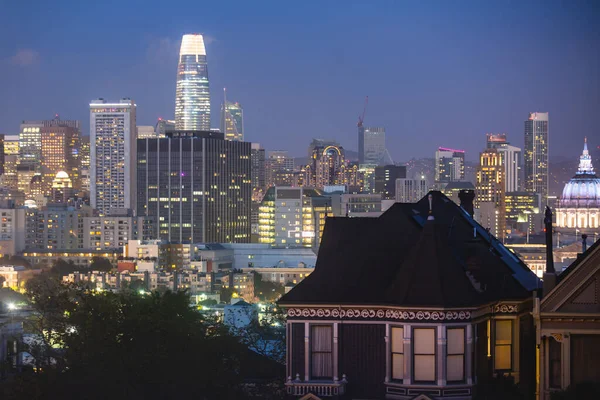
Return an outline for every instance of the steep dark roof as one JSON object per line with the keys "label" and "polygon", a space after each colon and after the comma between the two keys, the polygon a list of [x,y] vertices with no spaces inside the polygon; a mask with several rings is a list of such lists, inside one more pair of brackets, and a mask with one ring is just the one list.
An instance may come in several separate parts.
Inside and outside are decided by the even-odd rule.
{"label": "steep dark roof", "polygon": [[[578,267],[585,258],[593,252],[600,248],[600,240],[598,240],[583,253],[577,255],[577,259],[566,268],[563,272],[558,275],[557,279],[557,283],[563,280],[574,270]],[[581,246],[580,244],[577,245]]]}
{"label": "steep dark roof", "polygon": [[471,218],[471,216],[440,192],[431,192],[435,220],[426,224],[429,208],[427,196],[417,203],[396,203],[379,218],[328,218],[325,227],[314,272],[279,300],[283,304],[377,304],[454,307],[481,304],[488,301],[507,299],[521,299],[531,296],[530,291],[539,287],[539,279],[518,258]]}

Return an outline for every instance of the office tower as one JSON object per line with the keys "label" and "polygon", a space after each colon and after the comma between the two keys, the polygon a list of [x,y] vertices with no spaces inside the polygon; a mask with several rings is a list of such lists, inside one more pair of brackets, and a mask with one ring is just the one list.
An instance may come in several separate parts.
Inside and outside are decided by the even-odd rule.
{"label": "office tower", "polygon": [[385,165],[387,166],[380,166],[375,168],[375,193],[379,193],[382,194],[383,199],[396,199],[396,179],[406,178],[406,166]]}
{"label": "office tower", "polygon": [[176,95],[175,118],[176,130],[185,130],[192,131],[194,130],[205,131],[210,131],[210,97],[206,51],[202,34],[185,34],[182,39],[178,65]]}
{"label": "office tower", "polygon": [[265,161],[265,172],[266,188],[274,186],[292,186],[294,167],[294,158],[289,156],[287,151],[280,150],[268,151],[268,157]]}
{"label": "office tower", "polygon": [[458,150],[447,148],[439,147],[436,153],[435,162],[436,160],[435,171],[435,183],[441,190],[448,182],[462,181],[465,177],[465,154],[464,150]]}
{"label": "office tower", "polygon": [[43,126],[42,121],[23,121],[20,127],[19,146],[19,164],[23,166],[30,166],[35,169],[39,170],[41,155],[41,135],[40,131]]}
{"label": "office tower", "polygon": [[511,192],[506,194],[505,203],[506,201],[506,219],[507,231],[515,231],[523,233],[535,233],[535,218],[540,216],[538,196],[535,194],[527,192]]}
{"label": "office tower", "polygon": [[229,242],[246,243],[250,241],[251,165],[251,143],[243,142],[225,141],[222,133],[207,131],[174,131],[167,134],[167,138],[143,139],[137,140],[138,166],[137,176],[138,186],[138,215],[149,217],[154,221],[159,238],[174,243]]}
{"label": "office tower", "polygon": [[259,243],[265,243],[273,246],[292,247],[318,247],[325,223],[326,217],[332,213],[331,199],[318,189],[285,187],[273,187],[268,189],[261,203],[259,210],[260,214],[259,227]]}
{"label": "office tower", "polygon": [[162,118],[158,118],[158,120],[155,126],[155,132],[157,136],[161,138],[166,136],[166,133],[170,131],[174,131],[176,129],[175,126],[175,121],[173,120],[167,120]]}
{"label": "office tower", "polygon": [[307,173],[307,181],[303,185],[322,189],[326,186],[333,185],[344,185],[345,168],[346,164],[345,160],[343,147],[330,145],[325,147],[318,146],[314,148],[310,160],[310,164],[306,167]]}
{"label": "office tower", "polygon": [[131,209],[135,207],[136,161],[135,143],[136,123],[136,105],[131,99],[126,98],[114,103],[109,103],[102,99],[92,100],[90,108],[90,201],[93,208],[97,209],[100,215],[107,215],[110,209]]}
{"label": "office tower", "polygon": [[41,144],[41,170],[43,186],[43,192],[49,195],[56,174],[61,171],[65,171],[71,179],[73,186],[77,191],[80,187],[79,140],[79,128],[66,125],[62,126],[58,123],[54,126],[45,126],[40,128]]}
{"label": "office tower", "polygon": [[524,187],[525,191],[538,194],[540,203],[540,207],[547,203],[548,189],[548,131],[549,113],[532,112],[524,124],[524,137],[525,141],[524,158]]}
{"label": "office tower", "polygon": [[243,116],[243,109],[239,103],[227,101],[226,95],[226,91],[224,88],[224,101],[221,107],[221,121],[220,128],[225,136],[225,140],[244,141]]}
{"label": "office tower", "polygon": [[79,159],[80,165],[82,169],[88,169],[89,171],[90,165],[90,136],[86,135],[80,137],[80,144]]}
{"label": "office tower", "polygon": [[265,149],[261,148],[260,143],[251,143],[251,178],[253,191],[264,191],[265,187]]}
{"label": "office tower", "polygon": [[419,176],[421,177],[413,179],[405,178],[400,178],[396,179],[395,183],[396,189],[395,198],[396,202],[405,203],[415,203],[422,199],[428,192],[427,182],[424,176]]}
{"label": "office tower", "polygon": [[520,190],[521,170],[521,149],[512,145],[507,141],[506,134],[487,134],[487,148],[493,148],[497,149],[501,157],[501,161],[505,168],[505,192],[516,192]]}
{"label": "office tower", "polygon": [[505,189],[505,173],[501,155],[497,149],[485,149],[480,155],[480,164],[477,171],[477,178],[475,194],[475,208],[480,209],[482,220],[479,221],[484,227],[489,228],[496,237],[501,238],[505,237],[506,224]]}
{"label": "office tower", "polygon": [[386,151],[385,128],[381,127],[364,127],[361,125],[358,129],[359,142],[358,146],[359,150],[359,164],[379,165],[384,162]]}
{"label": "office tower", "polygon": [[155,127],[151,126],[137,126],[136,129],[136,138],[139,139],[154,138],[158,136],[158,135],[155,130]]}
{"label": "office tower", "polygon": [[4,161],[3,165],[4,171],[0,179],[1,185],[11,190],[17,190],[18,183],[17,172],[17,168],[19,157],[19,135],[4,135],[4,150],[3,155]]}
{"label": "office tower", "polygon": [[4,148],[5,142],[5,135],[1,134],[0,135],[0,176],[4,174],[5,170],[5,152]]}
{"label": "office tower", "polygon": [[461,191],[467,190],[468,191],[475,192],[475,187],[472,182],[468,181],[458,181],[452,182],[446,184],[440,191],[458,205],[462,204],[459,196]]}

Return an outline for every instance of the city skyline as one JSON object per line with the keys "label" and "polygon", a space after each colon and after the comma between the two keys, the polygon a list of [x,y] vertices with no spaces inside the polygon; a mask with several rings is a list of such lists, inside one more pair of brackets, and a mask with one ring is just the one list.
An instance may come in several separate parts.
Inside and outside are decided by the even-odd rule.
{"label": "city skyline", "polygon": [[[16,41],[0,45],[5,56],[0,64],[0,76],[6,77],[5,91],[10,94],[0,103],[0,133],[16,134],[21,120],[48,118],[55,113],[83,121],[82,134],[90,133],[85,118],[88,99],[132,97],[138,102],[138,118],[140,125],[153,125],[158,117],[172,119],[179,40],[184,33],[203,31],[211,66],[211,85],[218,91],[226,85],[245,108],[245,140],[263,143],[266,149],[287,148],[295,157],[314,136],[335,139],[348,150],[356,150],[356,117],[362,110],[362,99],[369,94],[370,102],[364,125],[386,127],[388,148],[394,160],[405,161],[413,157],[431,157],[437,145],[465,148],[468,161],[474,161],[485,143],[484,132],[506,132],[516,147],[522,147],[522,121],[529,112],[544,111],[553,115],[550,156],[578,154],[577,146],[567,139],[576,134],[587,135],[595,147],[593,120],[584,118],[600,105],[595,71],[600,60],[598,27],[592,24],[598,11],[582,3],[563,10],[558,4],[545,6],[545,18],[532,21],[526,17],[537,9],[533,4],[518,5],[499,16],[495,5],[453,7],[442,4],[388,5],[400,19],[390,25],[385,8],[355,3],[352,8],[320,7],[313,30],[307,33],[292,24],[266,23],[251,36],[245,24],[228,27],[243,18],[259,17],[264,5],[255,10],[242,8],[224,26],[218,22],[222,11],[218,6],[207,7],[201,19],[178,15],[181,22],[175,28],[142,27],[122,42],[120,35],[107,34],[105,42],[94,46],[110,63],[91,67],[84,80],[76,70],[84,67],[70,58],[70,52],[88,51],[82,41],[89,34],[73,35],[70,28],[41,37],[34,25],[44,14],[43,6],[24,21],[19,16],[26,11],[18,4],[8,7],[9,23],[0,29],[7,38],[17,29],[16,20],[24,22],[26,32]],[[381,19],[380,27],[363,34],[355,45],[363,52],[359,60],[350,62],[348,45],[342,40],[349,28],[342,20],[360,14]],[[282,15],[293,21],[315,11],[308,3],[291,14],[277,7],[269,7],[269,16]],[[84,11],[60,5],[61,18],[75,18],[75,29],[93,8]],[[219,127],[219,95],[211,100],[211,127]],[[402,50],[399,55],[385,53],[386,64],[370,63],[391,45]],[[409,20],[430,13],[432,28],[416,26]],[[311,82],[292,88],[290,76],[301,76],[305,70]],[[43,50],[50,40],[64,42],[64,48],[53,50],[51,55]],[[308,50],[324,60],[322,64],[306,64]],[[141,19],[154,17],[153,10],[137,10]],[[532,47],[540,51],[533,62],[525,60]],[[110,61],[122,57],[127,50],[130,65]],[[361,78],[352,85],[346,85],[350,76]],[[481,50],[482,44],[492,43],[488,50]],[[174,11],[165,10],[168,16],[175,18]],[[306,125],[316,127],[307,132]]]}

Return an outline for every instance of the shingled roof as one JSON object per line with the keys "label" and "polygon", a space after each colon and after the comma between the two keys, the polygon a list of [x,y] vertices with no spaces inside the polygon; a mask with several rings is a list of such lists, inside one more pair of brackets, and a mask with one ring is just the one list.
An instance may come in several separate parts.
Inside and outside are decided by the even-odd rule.
{"label": "shingled roof", "polygon": [[540,281],[523,262],[472,219],[470,215],[440,192],[429,192],[432,198],[431,213],[435,220],[427,220],[430,209],[428,195],[416,203],[397,203],[378,218],[327,218],[315,271],[282,298],[279,304],[347,304],[456,307],[473,306],[496,300],[519,300],[531,296],[531,290],[540,287]]}

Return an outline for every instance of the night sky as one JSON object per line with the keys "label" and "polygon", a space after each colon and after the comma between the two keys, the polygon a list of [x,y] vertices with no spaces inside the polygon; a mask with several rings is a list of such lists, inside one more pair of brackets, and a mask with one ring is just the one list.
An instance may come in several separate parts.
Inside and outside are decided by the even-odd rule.
{"label": "night sky", "polygon": [[229,100],[241,102],[245,111],[245,140],[262,143],[266,149],[286,149],[295,155],[304,156],[311,138],[334,138],[347,148],[357,150],[356,122],[366,95],[370,98],[365,125],[386,126],[388,147],[395,161],[405,161],[413,157],[432,157],[437,146],[464,148],[472,161],[485,145],[485,132],[507,132],[512,143],[523,146],[523,122],[529,111],[550,111],[550,154],[578,158],[585,134],[594,146],[600,144],[600,3],[571,1],[414,1],[178,1],[32,1],[0,0],[0,133],[16,134],[23,119],[48,119],[58,112],[63,119],[81,119],[87,135],[89,127],[89,101],[100,96],[110,101],[129,96],[138,104],[138,125],[154,125],[158,117],[173,118],[178,47],[182,33],[204,32],[206,38],[212,99],[213,127],[218,127],[222,87],[227,87]]}

